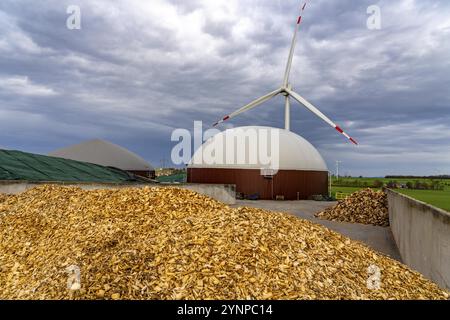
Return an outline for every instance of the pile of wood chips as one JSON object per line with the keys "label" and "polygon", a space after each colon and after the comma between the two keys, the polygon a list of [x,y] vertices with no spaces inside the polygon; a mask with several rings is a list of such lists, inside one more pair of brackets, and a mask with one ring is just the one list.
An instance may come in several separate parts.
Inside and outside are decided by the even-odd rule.
{"label": "pile of wood chips", "polygon": [[[247,208],[233,209],[214,200],[190,191],[173,188],[154,188],[86,191],[76,188],[53,186],[41,186],[14,197],[2,197],[0,211],[0,299],[448,299],[448,293],[409,268],[374,251],[361,244],[320,226],[287,214]],[[371,281],[373,266],[381,270],[380,289],[368,285]],[[80,270],[79,280],[73,271]]]}
{"label": "pile of wood chips", "polygon": [[338,202],[338,204],[334,206],[316,214],[315,216],[322,219],[334,221],[357,223],[386,227],[389,226],[389,216],[387,195],[381,191],[375,191],[370,188],[354,193],[345,199]]}

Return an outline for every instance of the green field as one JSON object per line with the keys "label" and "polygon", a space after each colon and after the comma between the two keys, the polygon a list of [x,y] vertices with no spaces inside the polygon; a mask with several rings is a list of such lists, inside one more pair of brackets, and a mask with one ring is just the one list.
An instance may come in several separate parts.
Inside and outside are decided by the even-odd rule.
{"label": "green field", "polygon": [[439,191],[427,190],[406,190],[402,189],[396,191],[421,201],[431,204],[437,207],[445,210],[450,211],[450,190]]}
{"label": "green field", "polygon": [[353,193],[366,188],[360,187],[348,187],[332,186],[331,191],[333,197],[334,197],[336,193]]}
{"label": "green field", "polygon": [[[405,184],[409,182],[414,182],[418,181],[428,183],[438,182],[445,188],[442,190],[424,190],[402,189],[396,189],[398,192],[445,210],[450,211],[450,180],[438,179],[423,179],[419,178],[407,179],[366,178],[339,178],[338,182],[333,176],[332,181],[332,186],[331,190],[333,198],[337,192],[348,193],[352,193],[365,188],[373,186],[374,182],[377,180],[386,184],[391,181],[395,181],[400,184]],[[359,186],[350,186],[353,184],[357,184]]]}

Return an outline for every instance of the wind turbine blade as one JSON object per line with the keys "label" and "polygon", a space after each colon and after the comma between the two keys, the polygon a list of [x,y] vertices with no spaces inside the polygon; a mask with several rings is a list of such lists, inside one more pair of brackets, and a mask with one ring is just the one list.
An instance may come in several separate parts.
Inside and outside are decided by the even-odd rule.
{"label": "wind turbine blade", "polygon": [[287,87],[289,83],[289,78],[292,65],[292,62],[295,50],[297,37],[298,32],[301,24],[303,11],[305,10],[306,6],[307,3],[305,2],[301,9],[301,14],[298,18],[297,23],[292,41],[287,64],[284,77],[283,86],[283,87]]}
{"label": "wind turbine blade", "polygon": [[213,125],[214,127],[223,122],[235,117],[240,114],[250,110],[269,100],[279,94],[282,90],[281,88],[278,89],[266,95],[255,100],[243,107],[229,115],[226,116],[222,119],[217,122]]}
{"label": "wind turbine blade", "polygon": [[355,140],[346,133],[336,124],[332,121],[319,110],[315,107],[309,102],[301,96],[293,91],[291,90],[286,90],[287,93],[317,116],[334,128],[340,133],[342,134],[353,143],[356,145],[358,145],[357,141]]}
{"label": "wind turbine blade", "polygon": [[290,111],[291,107],[290,102],[290,97],[288,94],[285,98],[285,130],[290,131]]}

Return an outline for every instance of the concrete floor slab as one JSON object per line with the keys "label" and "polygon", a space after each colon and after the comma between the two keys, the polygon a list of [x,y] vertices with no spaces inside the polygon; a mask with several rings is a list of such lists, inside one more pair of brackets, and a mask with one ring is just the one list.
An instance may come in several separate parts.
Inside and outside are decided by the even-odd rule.
{"label": "concrete floor slab", "polygon": [[300,201],[269,201],[263,200],[259,201],[237,200],[237,203],[231,207],[253,207],[273,211],[290,213],[299,217],[324,226],[334,231],[344,235],[354,240],[360,241],[373,249],[386,255],[396,260],[401,261],[400,255],[391,231],[390,227],[383,227],[368,225],[329,221],[316,218],[314,214],[323,210],[336,204],[336,202]]}

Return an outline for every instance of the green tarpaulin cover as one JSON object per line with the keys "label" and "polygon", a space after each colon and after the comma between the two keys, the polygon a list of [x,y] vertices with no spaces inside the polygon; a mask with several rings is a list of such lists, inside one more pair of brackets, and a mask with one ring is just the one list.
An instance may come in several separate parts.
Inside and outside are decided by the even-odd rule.
{"label": "green tarpaulin cover", "polygon": [[136,180],[126,172],[116,168],[104,167],[99,165],[34,154],[17,151],[3,150],[0,149],[0,180],[46,181],[51,182],[57,181],[72,182],[89,182],[120,183],[134,181]]}

